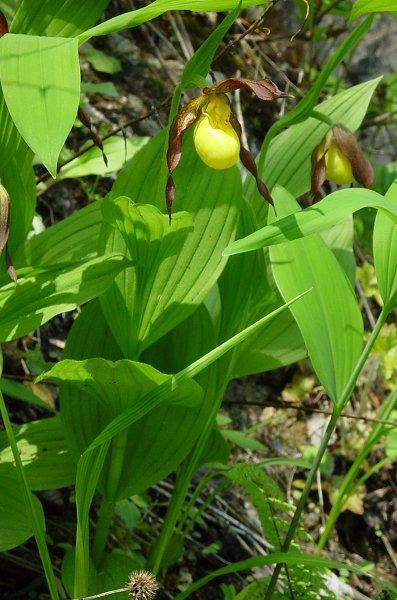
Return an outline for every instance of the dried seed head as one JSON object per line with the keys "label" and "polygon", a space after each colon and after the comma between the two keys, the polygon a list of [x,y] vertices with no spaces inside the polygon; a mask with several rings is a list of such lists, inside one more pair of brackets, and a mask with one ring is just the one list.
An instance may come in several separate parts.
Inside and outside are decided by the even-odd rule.
{"label": "dried seed head", "polygon": [[128,583],[126,588],[129,593],[132,600],[152,600],[155,596],[158,586],[156,579],[150,572],[142,570],[143,571],[134,571],[130,574]]}

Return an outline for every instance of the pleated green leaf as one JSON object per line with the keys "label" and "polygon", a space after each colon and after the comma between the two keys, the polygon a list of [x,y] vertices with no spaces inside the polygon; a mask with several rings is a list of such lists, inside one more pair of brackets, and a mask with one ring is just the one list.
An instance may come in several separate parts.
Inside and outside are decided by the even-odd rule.
{"label": "pleated green leaf", "polygon": [[[110,300],[111,292],[101,302],[113,332],[126,356],[139,355],[143,340],[148,345],[161,336],[162,331],[159,327],[158,320],[163,321],[163,327],[168,325],[167,321],[170,316],[170,310],[178,311],[176,295],[171,281],[175,259],[183,253],[188,233],[193,229],[191,216],[187,213],[175,213],[171,221],[154,206],[134,203],[124,196],[113,201],[105,200],[103,210],[105,220],[120,231],[128,251],[128,255],[135,265],[128,271],[128,290],[124,291],[124,302]],[[113,248],[113,236],[111,231],[107,248]]]}
{"label": "pleated green leaf", "polygon": [[[318,235],[312,235],[270,248],[270,259],[275,280],[282,296],[287,301],[303,291],[312,288],[308,294],[290,307],[300,329],[316,374],[333,402],[337,404],[362,351],[363,337],[363,325],[360,310],[352,288],[346,276],[332,252]],[[285,189],[277,188],[274,195],[276,210],[282,214],[300,209],[293,197]]]}
{"label": "pleated green leaf", "polygon": [[352,189],[339,190],[327,196],[315,205],[298,212],[279,219],[243,239],[235,241],[224,250],[224,255],[231,255],[281,243],[314,233],[323,231],[336,224],[343,221],[349,216],[360,209],[370,207],[375,208],[385,213],[392,222],[397,222],[397,207],[378,193],[370,190],[356,188]]}
{"label": "pleated green leaf", "polygon": [[9,30],[14,33],[20,33],[36,35],[73,37],[94,24],[102,14],[110,0],[84,0],[84,2],[77,0],[23,0],[18,3],[18,8]]}
{"label": "pleated green leaf", "polygon": [[[174,207],[176,211],[186,211],[192,218],[192,229],[188,231],[185,222],[183,248],[180,248],[180,241],[170,250],[161,250],[149,229],[157,226],[160,216],[154,217],[153,208],[146,210],[143,215],[151,211],[153,223],[146,216],[139,239],[139,246],[132,251],[138,267],[129,269],[117,277],[114,284],[101,299],[103,309],[115,337],[122,346],[125,357],[135,359],[147,347],[189,316],[204,299],[226,265],[226,261],[222,256],[222,249],[234,238],[242,199],[240,175],[236,167],[223,172],[210,169],[203,164],[197,155],[189,138],[184,141],[181,164],[175,171],[176,193]],[[115,199],[119,196],[129,196],[134,204],[151,203],[164,213],[166,209],[164,190],[159,185],[159,170],[162,163],[165,131],[151,141],[121,171],[109,197]],[[110,234],[105,228],[106,250],[129,253],[126,242],[117,230]],[[183,232],[175,232],[174,215],[170,226],[162,216],[164,231],[169,231],[167,245],[171,244],[172,236],[181,237]],[[144,323],[138,324],[135,312],[140,307],[145,310]],[[129,209],[139,213],[128,203]],[[141,284],[137,289],[137,276]],[[139,327],[138,340],[135,334]]]}
{"label": "pleated green leaf", "polygon": [[397,4],[396,0],[356,0],[352,7],[350,19],[352,21],[364,14],[378,12],[397,12]]}
{"label": "pleated green leaf", "polygon": [[16,127],[28,145],[44,164],[54,178],[56,174],[59,154],[74,123],[78,108],[80,92],[80,73],[77,43],[76,39],[42,37],[16,34],[6,34],[0,40],[0,79],[6,104]]}
{"label": "pleated green leaf", "polygon": [[[33,528],[30,515],[27,516],[25,500],[21,489],[21,485],[17,477],[15,470],[10,474],[8,465],[0,465],[0,552],[9,550],[23,543],[34,535]],[[38,499],[34,497],[35,508],[37,513],[41,518],[43,532],[44,530],[44,517],[41,505]]]}
{"label": "pleated green leaf", "polygon": [[111,255],[104,258],[94,259],[81,264],[34,270],[28,270],[25,276],[19,278],[17,285],[10,283],[0,288],[0,341],[8,341],[18,338],[37,328],[54,316],[62,312],[71,310],[104,292],[111,283],[116,274],[128,264],[121,255]]}
{"label": "pleated green leaf", "polygon": [[[92,28],[82,33],[79,37],[79,43],[82,44],[94,36],[106,35],[123,29],[135,27],[141,24],[157,17],[167,11],[184,10],[189,10],[197,12],[220,11],[220,12],[235,9],[237,4],[236,0],[155,0],[148,5],[133,11],[119,15]],[[241,4],[242,8],[259,4],[263,4],[263,0],[242,0]]]}
{"label": "pleated green leaf", "polygon": [[[115,437],[110,446],[109,455],[101,482],[101,490],[112,502],[140,492],[169,474],[184,458],[195,441],[189,435],[200,411],[201,387],[191,379],[178,386],[172,386],[172,376],[163,374],[149,365],[126,360],[111,362],[99,357],[80,361],[62,360],[44,376],[59,383],[66,382],[87,394],[86,400],[74,416],[69,413],[69,422],[72,427],[80,429],[79,436],[85,438],[84,445],[78,448],[80,455],[112,420],[128,408],[134,410],[135,420],[128,430]],[[148,395],[166,381],[170,382],[168,395],[162,399],[162,405],[153,410],[150,418],[145,418],[153,407],[145,400]],[[72,439],[74,431],[68,430],[68,440]],[[175,454],[166,449],[170,442]],[[186,429],[180,427],[181,415]],[[73,442],[77,442],[75,434]]]}
{"label": "pleated green leaf", "polygon": [[16,267],[28,265],[51,265],[59,263],[71,262],[94,258],[98,252],[99,237],[102,223],[101,201],[96,201],[81,209],[65,219],[46,229],[42,232],[25,241],[13,255],[13,261]]}
{"label": "pleated green leaf", "polygon": [[[15,435],[25,473],[31,490],[43,490],[56,489],[73,485],[76,473],[76,467],[67,449],[65,439],[62,433],[59,416],[37,421],[33,421],[15,428]],[[8,445],[8,441],[5,432],[0,432],[0,462],[7,465],[11,474],[14,469],[14,462],[12,452]]]}
{"label": "pleated green leaf", "polygon": [[[373,235],[373,248],[376,274],[380,293],[385,304],[389,310],[395,307],[397,300],[397,225],[387,215],[379,211],[375,221]],[[397,210],[397,180],[391,186],[386,194],[385,199]]]}
{"label": "pleated green leaf", "polygon": [[[198,375],[226,354],[236,346],[241,343],[276,316],[283,311],[287,309],[289,305],[302,297],[309,290],[305,290],[302,294],[292,299],[289,303],[285,304],[257,321],[195,361],[179,372],[171,379],[167,379],[145,396],[142,401],[146,412],[158,406],[163,402],[168,401],[170,393],[175,390],[175,384],[180,384],[190,380]],[[128,408],[119,416],[109,423],[97,438],[92,443],[84,455],[89,457],[91,451],[101,445],[101,447],[119,433],[123,431],[131,424],[136,422],[137,418],[137,408],[134,406]],[[41,377],[45,378],[47,374]]]}

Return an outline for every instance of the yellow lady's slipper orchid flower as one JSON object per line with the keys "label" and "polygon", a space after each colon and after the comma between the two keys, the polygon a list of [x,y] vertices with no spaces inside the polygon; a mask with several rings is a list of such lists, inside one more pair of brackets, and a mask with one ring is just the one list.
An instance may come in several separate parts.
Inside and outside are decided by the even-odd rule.
{"label": "yellow lady's slipper orchid flower", "polygon": [[220,170],[227,169],[233,166],[238,161],[240,150],[240,140],[235,130],[230,123],[230,115],[231,111],[229,101],[225,95],[213,95],[210,99],[206,107],[195,128],[194,135],[194,144],[197,152],[203,162],[209,167]]}
{"label": "yellow lady's slipper orchid flower", "polygon": [[202,95],[192,99],[179,110],[170,127],[167,155],[167,164],[169,173],[165,193],[168,212],[170,219],[172,206],[175,195],[175,185],[173,179],[173,174],[179,163],[182,153],[182,139],[185,131],[196,123],[193,137],[196,150],[203,162],[208,166],[214,169],[223,170],[232,167],[239,158],[248,171],[254,176],[259,193],[272,205],[272,198],[266,186],[259,178],[255,161],[248,150],[241,145],[241,126],[236,116],[231,110],[229,99],[226,94],[243,88],[248,90],[261,100],[268,101],[287,96],[268,78],[256,81],[239,78],[229,78],[202,89]]}
{"label": "yellow lady's slipper orchid flower", "polygon": [[332,183],[339,185],[351,184],[354,180],[354,177],[351,164],[349,160],[340,150],[335,142],[332,142],[325,156],[326,174],[326,179]]}
{"label": "yellow lady's slipper orchid flower", "polygon": [[339,185],[351,184],[355,180],[368,188],[372,185],[373,175],[373,170],[371,165],[364,157],[353,134],[341,125],[334,125],[327,133],[320,144],[312,151],[312,159],[311,190],[314,198],[326,179],[332,183]]}

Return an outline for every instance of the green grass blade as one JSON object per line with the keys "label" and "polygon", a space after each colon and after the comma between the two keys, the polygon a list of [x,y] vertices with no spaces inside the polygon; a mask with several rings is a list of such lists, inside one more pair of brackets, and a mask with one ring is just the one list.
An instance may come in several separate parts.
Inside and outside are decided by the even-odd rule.
{"label": "green grass blade", "polygon": [[77,520],[76,543],[75,566],[75,573],[74,596],[80,598],[88,594],[89,561],[89,512],[94,494],[108,450],[110,441],[104,443],[101,447],[91,452],[88,452],[80,458],[77,469],[76,484],[76,502]]}
{"label": "green grass blade", "polygon": [[[340,562],[300,553],[293,551],[288,552],[282,552],[272,553],[267,556],[261,556],[255,557],[231,564],[215,571],[191,585],[185,590],[176,596],[173,600],[183,600],[201,588],[214,579],[228,574],[251,569],[255,567],[276,564],[285,564],[289,566],[297,565],[301,564],[314,569],[332,569],[347,570],[372,579],[379,581],[379,579],[366,569]],[[388,582],[382,581],[385,590],[389,590],[395,593],[397,592],[397,587]]]}
{"label": "green grass blade", "polygon": [[[182,10],[190,10],[198,12],[217,11],[221,12],[235,9],[237,4],[236,0],[156,0],[150,4],[137,10],[119,15],[88,30],[79,35],[79,45],[84,43],[94,36],[105,35],[128,28],[135,27],[139,25],[155,18],[167,11]],[[263,4],[263,0],[242,0],[241,4],[242,8],[249,6]]]}
{"label": "green grass blade", "polygon": [[30,517],[35,538],[52,600],[58,600],[58,590],[45,538],[45,529],[42,520],[42,516],[39,512],[28,484],[16,442],[3,397],[0,391],[0,412],[3,420],[9,443],[11,447],[19,480],[20,480],[22,492],[25,500],[26,510]]}

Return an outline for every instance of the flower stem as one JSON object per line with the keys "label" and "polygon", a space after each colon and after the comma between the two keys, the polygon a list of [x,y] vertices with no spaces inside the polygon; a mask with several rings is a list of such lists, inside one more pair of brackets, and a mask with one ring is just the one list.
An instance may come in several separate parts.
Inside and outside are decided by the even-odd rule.
{"label": "flower stem", "polygon": [[[283,544],[281,550],[287,552],[293,539],[303,509],[315,479],[317,470],[326,451],[330,439],[340,415],[349,400],[357,381],[359,375],[365,363],[387,317],[389,311],[386,306],[380,314],[374,328],[360,357],[354,369],[341,394],[339,401],[335,404],[332,415],[305,484],[304,488]],[[270,581],[264,600],[270,600],[275,589],[283,564],[278,564],[275,568]]]}
{"label": "flower stem", "polygon": [[40,557],[44,570],[50,594],[52,600],[58,600],[59,598],[57,585],[52,566],[45,538],[45,532],[44,532],[37,507],[34,502],[34,498],[27,481],[16,441],[2,393],[0,392],[0,411],[4,424],[10,446],[11,447],[26,507],[26,513],[30,516],[33,532],[39,552]]}

